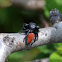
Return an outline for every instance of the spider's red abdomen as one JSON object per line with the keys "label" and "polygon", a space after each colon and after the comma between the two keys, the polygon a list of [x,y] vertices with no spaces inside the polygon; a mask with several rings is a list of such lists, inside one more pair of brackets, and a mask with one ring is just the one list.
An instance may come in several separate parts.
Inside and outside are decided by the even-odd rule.
{"label": "spider's red abdomen", "polygon": [[27,41],[29,45],[32,41],[33,39],[34,41],[35,35],[34,33],[29,33],[28,37],[27,35]]}

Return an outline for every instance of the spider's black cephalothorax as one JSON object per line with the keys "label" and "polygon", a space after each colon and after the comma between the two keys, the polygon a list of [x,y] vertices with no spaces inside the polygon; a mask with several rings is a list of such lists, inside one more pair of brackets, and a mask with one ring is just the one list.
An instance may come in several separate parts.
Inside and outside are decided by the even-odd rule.
{"label": "spider's black cephalothorax", "polygon": [[39,26],[35,25],[37,24],[32,22],[28,24],[25,23],[23,26],[23,34],[24,32],[26,36],[25,36],[24,40],[26,43],[26,45],[28,45],[27,41],[27,37],[29,34],[30,33],[34,33],[35,35],[34,43],[38,38]]}
{"label": "spider's black cephalothorax", "polygon": [[62,14],[58,11],[60,10],[55,9],[53,10],[51,10],[50,13],[50,20],[52,23],[53,24],[62,20]]}

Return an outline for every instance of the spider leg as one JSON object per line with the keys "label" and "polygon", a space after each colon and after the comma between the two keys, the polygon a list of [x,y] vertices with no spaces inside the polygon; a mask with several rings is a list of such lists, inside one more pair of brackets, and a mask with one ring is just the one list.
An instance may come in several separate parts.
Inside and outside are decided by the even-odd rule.
{"label": "spider leg", "polygon": [[38,33],[36,33],[35,36],[35,41],[38,40]]}
{"label": "spider leg", "polygon": [[28,45],[27,40],[27,36],[29,35],[30,31],[29,29],[24,39],[23,38],[23,43],[25,40],[25,45]]}

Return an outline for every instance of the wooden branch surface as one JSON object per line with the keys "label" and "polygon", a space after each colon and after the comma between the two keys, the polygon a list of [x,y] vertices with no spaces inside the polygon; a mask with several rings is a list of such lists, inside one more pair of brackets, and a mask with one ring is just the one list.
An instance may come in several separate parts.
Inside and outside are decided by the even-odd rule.
{"label": "wooden branch surface", "polygon": [[49,44],[56,43],[62,43],[62,22],[57,22],[59,23],[55,23],[52,27],[43,28],[39,29],[38,38],[38,39],[35,43],[34,42],[32,46],[27,46],[26,48],[25,43],[26,42],[23,42],[24,37],[25,37],[24,33],[0,33],[0,62],[5,62],[5,61],[10,54],[16,51],[21,50],[30,49],[35,47]]}

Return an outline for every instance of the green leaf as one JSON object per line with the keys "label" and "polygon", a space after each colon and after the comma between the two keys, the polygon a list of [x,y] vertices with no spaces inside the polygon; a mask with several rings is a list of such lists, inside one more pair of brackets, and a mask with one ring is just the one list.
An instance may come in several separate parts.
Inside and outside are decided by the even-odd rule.
{"label": "green leaf", "polygon": [[11,4],[10,0],[0,0],[0,7],[2,8],[10,6]]}
{"label": "green leaf", "polygon": [[62,54],[62,46],[59,46],[57,49],[59,54]]}
{"label": "green leaf", "polygon": [[38,47],[37,47],[40,51],[41,52],[47,54],[48,54],[52,53],[55,49],[54,45],[52,44],[50,45],[46,45]]}
{"label": "green leaf", "polygon": [[62,56],[56,52],[54,53],[52,53],[50,57],[50,61],[48,62],[62,62]]}

